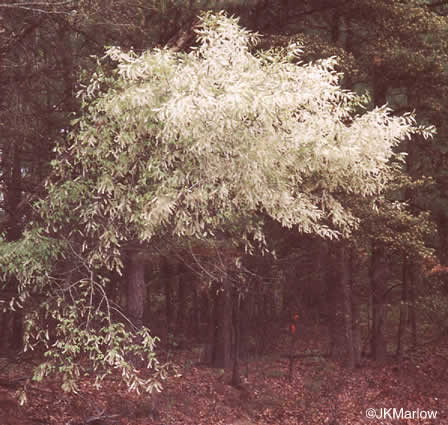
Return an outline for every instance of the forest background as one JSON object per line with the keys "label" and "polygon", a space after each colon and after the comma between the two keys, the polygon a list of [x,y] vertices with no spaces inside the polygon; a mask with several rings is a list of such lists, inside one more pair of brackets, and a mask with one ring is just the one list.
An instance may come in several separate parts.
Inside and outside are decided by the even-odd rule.
{"label": "forest background", "polygon": [[[112,0],[108,1],[0,2],[0,162],[0,224],[3,283],[0,345],[3,353],[17,353],[32,346],[47,359],[36,368],[33,377],[57,376],[65,391],[79,391],[79,376],[90,370],[94,376],[107,372],[120,362],[128,387],[156,390],[173,372],[156,352],[161,349],[201,347],[198,361],[231,371],[233,385],[241,386],[241,368],[252,356],[275,352],[276,335],[294,343],[310,329],[315,329],[314,338],[322,343],[318,354],[351,369],[362,364],[365,357],[382,364],[393,355],[399,364],[423,344],[439,344],[447,330],[448,207],[446,102],[448,86],[448,4],[443,1],[365,1],[361,0],[309,1],[130,1]],[[418,123],[435,125],[437,133],[431,140],[416,134],[395,149],[407,153],[401,170],[381,192],[365,197],[338,192],[337,199],[360,221],[348,234],[337,239],[307,231],[292,231],[267,215],[256,216],[255,228],[262,221],[268,251],[247,253],[247,240],[237,238],[242,222],[215,238],[155,236],[149,243],[138,241],[131,235],[117,245],[121,274],[106,262],[87,277],[82,236],[70,255],[47,239],[30,239],[23,231],[52,223],[58,203],[45,210],[45,200],[52,196],[52,183],[64,175],[55,169],[67,153],[63,147],[80,121],[91,104],[78,94],[96,74],[104,90],[114,86],[113,61],[104,57],[106,46],[119,46],[122,52],[141,54],[148,50],[168,46],[178,52],[190,52],[197,44],[194,31],[200,11],[224,9],[240,19],[240,25],[263,36],[254,49],[277,53],[293,42],[303,46],[300,60],[309,63],[336,56],[342,87],[366,96],[368,112],[387,103],[394,118],[414,110]],[[27,281],[23,271],[32,264],[48,271],[46,284]],[[144,376],[134,373],[136,358],[149,355],[153,373]],[[309,349],[296,352],[291,342],[288,367],[292,368],[296,360],[317,354]],[[97,313],[96,332],[81,334],[90,310]],[[67,240],[69,231],[61,225],[50,233],[55,240]],[[91,295],[86,289],[102,279],[106,284]],[[107,125],[95,116],[93,120],[99,135]],[[62,216],[70,211],[70,201],[58,205]],[[106,299],[114,309],[100,316]],[[19,389],[19,397],[24,402],[27,392]],[[102,339],[105,334],[112,335],[110,344]],[[114,348],[120,354],[109,362]],[[150,332],[139,331],[145,324]],[[443,361],[439,374],[446,370]]]}

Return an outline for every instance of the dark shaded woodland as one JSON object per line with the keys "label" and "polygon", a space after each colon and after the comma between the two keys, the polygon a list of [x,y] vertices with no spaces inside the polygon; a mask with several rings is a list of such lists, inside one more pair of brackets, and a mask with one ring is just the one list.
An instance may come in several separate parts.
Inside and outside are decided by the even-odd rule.
{"label": "dark shaded woodland", "polygon": [[[94,272],[108,280],[104,290],[113,319],[132,331],[147,327],[153,337],[159,338],[154,349],[163,364],[178,365],[167,372],[166,393],[173,394],[174,422],[168,422],[168,396],[162,394],[158,405],[149,404],[140,411],[136,399],[127,399],[127,411],[114,412],[107,406],[82,419],[84,424],[109,423],[128,417],[130,423],[189,423],[183,416],[207,423],[193,404],[195,391],[199,400],[209,400],[204,409],[217,420],[233,423],[363,423],[364,415],[347,407],[334,410],[347,386],[361,386],[352,392],[357,408],[367,408],[353,394],[378,390],[379,405],[404,402],[399,392],[382,396],[379,382],[371,383],[377,373],[391,389],[393,375],[421,408],[441,410],[448,396],[446,388],[448,312],[448,144],[446,119],[448,106],[448,2],[401,0],[237,1],[115,0],[50,2],[0,1],[0,238],[2,262],[7,262],[31,225],[38,222],[37,204],[48,195],[56,146],[69,134],[84,105],[77,92],[87,85],[107,45],[138,52],[166,46],[178,52],[190,52],[196,45],[194,29],[201,10],[224,9],[238,17],[243,26],[262,35],[258,51],[279,50],[293,40],[304,45],[302,61],[306,63],[337,55],[342,87],[366,96],[368,110],[387,103],[393,116],[414,111],[418,122],[436,125],[437,133],[431,141],[417,135],[399,145],[407,154],[401,167],[404,173],[375,202],[376,209],[358,197],[338,193],[339,199],[359,219],[359,226],[348,236],[330,240],[283,227],[265,215],[265,233],[271,252],[246,252],[223,232],[213,239],[161,238],[150,244],[131,239],[119,247],[123,273],[100,268]],[[21,267],[11,274],[1,270],[0,301],[0,412],[17,409],[10,395],[31,385],[32,366],[44,358],[45,346],[41,346],[31,355],[23,352],[31,316],[47,330],[49,343],[57,342],[58,317],[49,306],[45,316],[35,319],[33,315],[47,295],[37,288],[21,300]],[[84,279],[82,264],[58,257],[54,277],[65,293]],[[304,405],[294,406],[275,389],[277,384],[291,393],[300,386]],[[225,419],[230,413],[219,413],[220,403],[246,416],[247,422]],[[28,423],[30,413],[14,413],[8,423]],[[425,384],[434,386],[434,406],[422,396]],[[30,247],[30,257],[37,251],[47,260],[51,246]],[[61,392],[57,370],[47,391]],[[27,364],[26,375],[13,373],[19,360]],[[417,369],[420,360],[430,369],[424,378]],[[175,373],[192,378],[176,386]],[[106,59],[101,65],[107,74],[113,67]],[[177,400],[179,387],[189,395]],[[105,305],[99,296],[97,314]],[[200,386],[209,379],[213,388]],[[133,364],[138,368],[145,367],[136,360]],[[407,375],[415,381],[403,383]]]}

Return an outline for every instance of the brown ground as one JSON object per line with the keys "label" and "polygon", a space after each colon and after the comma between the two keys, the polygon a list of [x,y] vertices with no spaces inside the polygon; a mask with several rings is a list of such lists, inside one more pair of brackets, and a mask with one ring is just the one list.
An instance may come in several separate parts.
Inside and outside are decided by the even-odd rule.
{"label": "brown ground", "polygon": [[[281,356],[288,351],[279,344],[269,355],[256,356],[250,360],[248,382],[238,389],[228,385],[230,373],[198,365],[198,349],[171,351],[170,358],[178,365],[180,376],[171,378],[165,383],[163,392],[152,398],[147,395],[130,394],[115,381],[107,381],[102,390],[93,390],[90,380],[83,380],[79,395],[69,395],[62,392],[57,382],[48,380],[39,385],[32,383],[28,384],[28,403],[20,408],[15,399],[15,392],[23,382],[19,379],[30,374],[30,360],[13,361],[9,358],[0,358],[0,425],[29,425],[34,424],[57,425],[125,425],[170,424],[203,425],[218,424],[229,425],[282,424],[312,425],[403,424],[448,424],[448,337],[408,353],[399,364],[392,360],[381,366],[365,358],[361,368],[349,370],[325,358],[313,357],[298,359],[294,366],[291,383],[288,376],[289,360]],[[404,420],[384,419],[366,419],[365,411],[369,408],[402,408],[409,411],[422,410],[438,410],[437,420],[410,419]],[[314,351],[323,348],[308,342],[306,347]]]}

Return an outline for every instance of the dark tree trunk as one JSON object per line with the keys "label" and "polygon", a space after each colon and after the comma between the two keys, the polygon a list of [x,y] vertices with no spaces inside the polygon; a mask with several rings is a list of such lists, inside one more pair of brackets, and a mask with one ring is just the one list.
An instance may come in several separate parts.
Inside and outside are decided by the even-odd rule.
{"label": "dark tree trunk", "polygon": [[184,268],[178,264],[177,264],[175,269],[177,286],[178,286],[178,295],[177,299],[178,303],[178,311],[176,323],[176,334],[180,335],[184,333],[185,317],[185,313],[187,306],[187,296],[186,298],[187,290],[188,280],[186,276]]}
{"label": "dark tree trunk", "polygon": [[192,323],[192,328],[194,332],[194,336],[199,340],[201,339],[201,326],[200,328],[201,320],[201,312],[200,293],[200,289],[198,284],[193,285],[193,300]]}
{"label": "dark tree trunk", "polygon": [[12,144],[11,151],[11,164],[10,174],[7,178],[6,205],[6,211],[8,215],[8,220],[6,236],[6,241],[15,241],[21,238],[21,228],[19,207],[22,195],[22,184],[21,161],[19,149],[16,142]]}
{"label": "dark tree trunk", "polygon": [[241,340],[240,315],[241,297],[235,289],[233,299],[233,324],[235,332],[235,338],[233,348],[233,371],[232,376],[231,385],[235,386],[239,386],[241,384],[240,365],[240,342]]}
{"label": "dark tree trunk", "polygon": [[249,292],[244,295],[245,296],[240,298],[239,323],[239,357],[242,363],[244,361],[245,369],[244,375],[248,378],[248,366],[249,346],[250,326],[249,328],[250,320],[250,297]]}
{"label": "dark tree trunk", "polygon": [[316,253],[314,261],[314,265],[316,272],[316,279],[321,293],[325,294],[322,298],[326,299],[322,303],[322,307],[317,317],[318,323],[322,317],[326,317],[328,320],[330,305],[328,302],[328,275],[329,261],[328,242],[322,239],[316,239]]}
{"label": "dark tree trunk", "polygon": [[61,67],[63,71],[64,93],[63,91],[64,101],[64,105],[66,112],[70,113],[76,111],[76,98],[73,94],[74,84],[74,72],[75,68],[73,65],[73,53],[71,37],[72,33],[64,20],[58,21],[58,32],[57,41],[58,57],[61,63]]}
{"label": "dark tree trunk", "polygon": [[145,260],[141,259],[144,263],[144,277],[145,287],[144,310],[144,317],[143,322],[144,326],[149,328],[154,327],[154,318],[152,310],[151,297],[151,289],[149,284],[152,280],[154,271],[152,267],[152,263],[149,259],[151,256],[145,255]]}
{"label": "dark tree trunk", "polygon": [[353,302],[352,293],[352,272],[351,253],[349,249],[341,245],[340,250],[340,256],[341,278],[340,278],[343,295],[343,303],[344,307],[343,311],[344,315],[344,320],[346,351],[347,358],[346,359],[347,364],[350,368],[354,368],[356,365],[356,359],[354,343],[353,326],[354,321],[352,307]]}
{"label": "dark tree trunk", "polygon": [[440,249],[438,250],[440,258],[441,264],[447,266],[448,264],[448,217],[444,212],[440,213],[437,221],[437,225],[440,244]]}
{"label": "dark tree trunk", "polygon": [[266,289],[262,282],[257,282],[257,286],[256,297],[254,300],[254,313],[253,315],[255,327],[256,351],[259,356],[266,351],[267,339],[267,329],[269,320],[266,313],[264,315],[264,299],[265,301],[264,292]]}
{"label": "dark tree trunk", "polygon": [[353,350],[355,366],[359,366],[361,362],[361,347],[362,341],[361,343],[360,314],[360,302],[356,292],[353,287],[354,283],[352,281],[352,318],[353,346]]}
{"label": "dark tree trunk", "polygon": [[6,354],[10,346],[9,335],[9,328],[10,330],[9,321],[9,317],[12,313],[8,311],[4,311],[0,312],[0,355]]}
{"label": "dark tree trunk", "polygon": [[351,287],[351,318],[352,338],[353,348],[354,366],[357,367],[361,364],[361,330],[360,323],[361,325],[360,312],[360,299],[358,291],[359,290],[356,284],[357,276],[355,275],[354,256],[354,252],[352,249],[350,252],[350,263],[351,279],[350,283]]}
{"label": "dark tree trunk", "polygon": [[230,283],[226,278],[216,295],[215,304],[215,313],[216,327],[214,351],[213,362],[213,366],[220,368],[227,368],[231,366],[232,330],[232,301]]}
{"label": "dark tree trunk", "polygon": [[128,277],[128,290],[127,299],[128,307],[127,309],[129,318],[137,328],[141,328],[143,324],[144,308],[146,291],[145,290],[145,281],[144,277],[145,265],[142,256],[136,252],[130,254]]}
{"label": "dark tree trunk", "polygon": [[173,317],[173,308],[172,293],[173,291],[169,265],[168,261],[164,256],[161,259],[160,269],[162,277],[162,280],[164,284],[165,302],[166,324],[166,331],[167,335],[172,331]]}
{"label": "dark tree trunk", "polygon": [[411,278],[409,282],[408,292],[409,298],[409,325],[411,328],[411,334],[413,348],[417,346],[417,326],[416,301],[415,288],[418,284],[421,277],[419,271],[415,271],[415,267],[412,267],[411,272]]}
{"label": "dark tree trunk", "polygon": [[271,323],[276,320],[276,309],[274,299],[274,295],[273,291],[272,286],[269,285],[264,288],[263,295],[263,311],[265,322],[270,323]]}
{"label": "dark tree trunk", "polygon": [[208,292],[203,291],[203,299],[207,309],[207,339],[202,360],[205,363],[210,365],[213,364],[214,353],[215,337],[216,330],[215,315],[214,311],[215,307],[214,302],[213,303],[214,298],[212,294],[215,289],[213,286]]}
{"label": "dark tree trunk", "polygon": [[399,359],[402,355],[404,347],[404,337],[408,316],[408,282],[407,259],[405,255],[403,256],[402,275],[402,290],[400,308],[399,327],[398,325],[397,342],[396,355]]}
{"label": "dark tree trunk", "polygon": [[[340,264],[340,248],[335,244],[327,244],[324,240],[320,256],[327,256],[326,265],[330,264],[330,269],[326,274],[327,301],[329,340],[329,353],[332,358],[337,359],[342,359],[346,356],[345,349],[346,344],[345,331],[344,308],[344,294],[342,288],[342,284]],[[330,247],[331,253],[326,250]]]}
{"label": "dark tree trunk", "polygon": [[371,341],[372,353],[374,359],[380,362],[384,361],[387,355],[385,338],[384,333],[385,307],[385,302],[386,284],[389,277],[389,266],[382,250],[374,246],[372,249],[372,253],[370,275],[370,279],[372,299],[372,337]]}
{"label": "dark tree trunk", "polygon": [[[367,335],[364,343],[362,347],[362,355],[366,355],[370,351],[371,353],[372,345],[373,323],[373,303],[372,290],[370,286],[369,291],[367,310]],[[371,285],[370,280],[369,281],[369,285]],[[369,267],[369,273],[371,272]],[[374,354],[370,353],[372,356]],[[370,278],[370,274],[369,274],[369,278]]]}
{"label": "dark tree trunk", "polygon": [[331,263],[333,264],[332,271],[329,275],[330,279],[327,280],[327,289],[329,309],[330,350],[330,354],[333,358],[343,362],[352,368],[356,365],[356,353],[353,328],[354,322],[352,307],[353,303],[352,290],[352,269],[350,250],[342,243],[332,245],[334,252]]}

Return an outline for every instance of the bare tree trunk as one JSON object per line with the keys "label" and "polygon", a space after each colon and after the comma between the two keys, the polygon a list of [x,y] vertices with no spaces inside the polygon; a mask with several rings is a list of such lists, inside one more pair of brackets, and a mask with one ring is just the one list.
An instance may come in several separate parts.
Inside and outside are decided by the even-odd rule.
{"label": "bare tree trunk", "polygon": [[398,331],[397,336],[397,342],[396,355],[399,359],[402,355],[404,346],[404,340],[403,342],[407,322],[408,318],[408,283],[407,260],[406,255],[403,256],[402,275],[402,290],[400,308],[400,314]]}
{"label": "bare tree trunk", "polygon": [[[353,348],[354,360],[355,366],[359,366],[361,362],[361,353],[362,347],[360,323],[361,323],[360,316],[360,304],[359,295],[357,291],[354,283],[354,279],[352,279],[352,322],[353,344]],[[353,257],[350,258],[353,260]]]}
{"label": "bare tree trunk", "polygon": [[372,249],[372,257],[370,273],[370,279],[372,298],[372,341],[371,339],[372,352],[374,359],[380,362],[385,361],[387,353],[384,332],[385,306],[385,298],[384,300],[386,284],[389,276],[389,266],[381,250],[374,246]]}
{"label": "bare tree trunk", "polygon": [[2,355],[7,352],[8,347],[9,343],[8,338],[8,314],[9,312],[4,311],[0,311],[0,355]]}
{"label": "bare tree trunk", "polygon": [[227,368],[231,366],[232,330],[232,306],[230,282],[226,277],[221,287],[217,292],[215,304],[215,313],[216,327],[214,351],[213,362],[213,366],[220,368]]}
{"label": "bare tree trunk", "polygon": [[250,294],[248,291],[240,300],[239,323],[239,355],[240,359],[245,365],[245,371],[244,373],[247,379],[248,378],[249,370],[248,364],[249,354],[249,339],[250,331],[249,327],[250,319],[250,300],[252,299]]}
{"label": "bare tree trunk", "polygon": [[173,291],[171,277],[169,264],[167,258],[163,257],[161,259],[160,269],[162,276],[162,280],[164,284],[165,303],[166,325],[166,334],[168,335],[172,331],[173,317],[173,308],[172,293]]}
{"label": "bare tree trunk", "polygon": [[441,212],[438,217],[437,220],[438,236],[439,234],[440,246],[439,252],[440,260],[442,265],[448,265],[448,217],[446,212]]}
{"label": "bare tree trunk", "polygon": [[[345,337],[345,330],[344,309],[342,283],[340,265],[340,254],[339,247],[335,244],[328,244],[324,242],[330,250],[327,254],[326,265],[330,264],[330,270],[326,273],[327,299],[328,318],[329,340],[329,353],[332,358],[337,359],[341,359],[345,357],[346,342]],[[320,255],[325,254],[325,251]],[[324,250],[326,249],[324,244]]]}
{"label": "bare tree trunk", "polygon": [[[372,247],[370,277],[370,281],[372,301],[372,318],[371,351],[375,360],[381,362],[386,359],[387,352],[384,334],[385,304],[385,295],[386,283],[389,277],[389,268],[382,249],[376,247],[373,242]],[[373,101],[375,105],[382,105],[386,103],[387,84],[388,84],[384,67],[383,60],[379,57],[373,57],[372,80],[373,78]]]}
{"label": "bare tree trunk", "polygon": [[73,64],[73,51],[71,38],[73,34],[70,29],[66,24],[65,20],[58,20],[57,28],[57,42],[56,46],[63,73],[63,82],[64,86],[63,99],[66,112],[70,113],[75,111],[76,107],[76,98],[73,93],[74,89],[74,72],[75,68]]}
{"label": "bare tree trunk", "polygon": [[6,164],[10,166],[10,171],[6,176],[7,185],[6,196],[6,206],[5,210],[7,211],[8,215],[6,238],[7,241],[15,241],[19,239],[21,235],[20,215],[18,212],[19,207],[22,197],[22,176],[21,169],[22,163],[20,155],[20,149],[17,143],[13,142],[11,148],[11,157],[10,164],[5,160]]}
{"label": "bare tree trunk", "polygon": [[233,349],[233,369],[231,385],[235,386],[239,386],[241,384],[240,367],[240,340],[241,342],[240,313],[241,299],[237,291],[235,289],[233,299],[233,322],[235,333],[235,339]]}
{"label": "bare tree trunk", "polygon": [[201,311],[200,294],[200,290],[198,284],[194,284],[193,289],[193,301],[192,322],[192,326],[194,333],[196,339],[200,340],[201,336],[201,326],[200,328],[201,320]]}
{"label": "bare tree trunk", "polygon": [[352,266],[350,249],[342,243],[329,245],[333,247],[334,253],[331,257],[332,271],[328,276],[327,283],[328,287],[327,289],[329,309],[330,314],[329,318],[330,340],[330,355],[334,358],[344,362],[348,367],[352,368],[356,366],[358,354],[355,353],[360,350],[355,348],[354,325],[352,286]]}
{"label": "bare tree trunk", "polygon": [[213,300],[212,291],[215,289],[211,287],[207,293],[204,291],[202,295],[203,299],[206,304],[207,318],[207,339],[201,360],[204,364],[212,365],[214,356],[215,334],[216,332],[215,315],[214,311],[215,307]]}
{"label": "bare tree trunk", "polygon": [[144,260],[139,252],[132,252],[130,256],[128,278],[128,294],[127,298],[128,306],[127,310],[129,318],[137,328],[141,328],[143,325],[144,305],[146,297],[144,273],[145,267]]}
{"label": "bare tree trunk", "polygon": [[185,319],[185,313],[187,305],[186,295],[187,291],[188,279],[186,279],[184,271],[182,266],[176,263],[175,272],[175,279],[177,283],[178,289],[178,298],[177,296],[178,304],[178,311],[176,323],[176,334],[183,335],[184,331]]}
{"label": "bare tree trunk", "polygon": [[346,344],[347,364],[350,368],[354,368],[356,364],[354,343],[353,328],[352,296],[352,281],[351,258],[350,250],[342,245],[340,248],[340,253],[341,281],[340,283],[343,294],[344,318],[344,323]]}
{"label": "bare tree trunk", "polygon": [[415,270],[415,267],[412,267],[411,274],[411,278],[409,284],[408,292],[409,296],[409,324],[411,328],[411,332],[412,342],[413,347],[417,346],[417,328],[416,307],[416,303],[415,288],[418,284],[420,280],[420,276],[419,272]]}
{"label": "bare tree trunk", "polygon": [[[316,269],[316,278],[318,282],[318,286],[323,289],[325,297],[325,301],[323,302],[320,314],[326,316],[329,325],[331,313],[331,305],[329,297],[328,289],[329,269],[329,262],[330,258],[329,256],[328,241],[322,239],[316,240],[316,247],[317,253],[314,266]],[[328,324],[329,339],[330,341],[329,352],[331,355],[331,328]],[[316,323],[319,323],[321,315],[316,317]]]}

